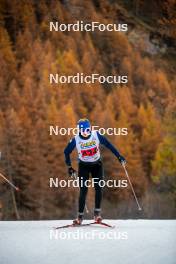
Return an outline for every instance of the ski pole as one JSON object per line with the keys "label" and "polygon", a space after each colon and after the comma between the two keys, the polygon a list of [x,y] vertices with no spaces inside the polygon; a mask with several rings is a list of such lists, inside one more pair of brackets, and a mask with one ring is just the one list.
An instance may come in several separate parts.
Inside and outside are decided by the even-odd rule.
{"label": "ski pole", "polygon": [[87,205],[85,203],[85,207],[86,213],[90,213],[89,212]]}
{"label": "ski pole", "polygon": [[0,172],[0,177],[4,179],[7,183],[17,191],[19,191],[19,188],[16,186],[10,181],[2,174]]}
{"label": "ski pole", "polygon": [[142,210],[141,206],[140,206],[137,198],[134,190],[130,179],[126,168],[124,163],[122,163],[122,165],[123,167],[128,180],[132,191],[138,207],[138,210]]}

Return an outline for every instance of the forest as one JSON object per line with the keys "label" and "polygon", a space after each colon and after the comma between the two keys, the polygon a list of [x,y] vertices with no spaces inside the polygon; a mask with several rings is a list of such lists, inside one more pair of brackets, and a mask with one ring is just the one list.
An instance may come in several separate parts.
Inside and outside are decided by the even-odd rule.
{"label": "forest", "polygon": [[[0,220],[65,219],[74,217],[77,209],[78,190],[74,188],[49,188],[49,177],[57,177],[61,179],[68,179],[63,151],[71,136],[64,135],[50,135],[50,126],[55,126],[68,128],[76,126],[78,119],[85,117],[90,119],[92,125],[97,125],[104,128],[126,128],[129,135],[106,136],[126,158],[128,171],[143,210],[138,212],[130,188],[104,189],[103,197],[103,216],[107,218],[138,218],[167,219],[176,217],[176,4],[174,0],[154,1],[134,0],[130,1],[96,0],[85,1],[77,0],[18,0],[14,1],[6,0],[0,0],[0,154],[0,171],[16,184],[20,188],[20,192],[15,192],[0,178]],[[72,23],[78,21],[98,21],[102,23],[128,23],[128,32],[80,32],[66,31],[50,32],[50,21],[56,21],[60,23]],[[75,75],[80,72],[89,75],[96,73],[103,75],[128,75],[128,84],[101,84],[97,82],[93,84],[56,83],[51,85],[48,78],[51,73],[62,75]],[[105,175],[106,179],[125,179],[124,172],[117,160],[110,151],[102,149]],[[94,196],[94,190],[90,188],[87,203],[89,209],[93,208]],[[74,151],[72,158],[74,167],[77,168],[77,159]]]}

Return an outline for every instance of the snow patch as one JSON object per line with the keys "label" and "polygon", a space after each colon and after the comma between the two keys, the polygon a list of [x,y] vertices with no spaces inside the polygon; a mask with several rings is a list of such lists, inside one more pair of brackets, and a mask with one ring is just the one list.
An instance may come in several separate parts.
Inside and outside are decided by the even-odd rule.
{"label": "snow patch", "polygon": [[151,263],[158,264],[175,264],[176,252],[175,248],[176,240],[176,220],[105,220],[103,221],[115,226],[115,229],[99,226],[91,226],[62,229],[55,231],[53,227],[69,224],[72,220],[61,220],[59,221],[0,221],[0,264],[49,264],[54,263],[69,264],[91,264],[105,264],[109,263],[113,264],[118,263],[129,264],[133,263],[138,264],[147,264]]}

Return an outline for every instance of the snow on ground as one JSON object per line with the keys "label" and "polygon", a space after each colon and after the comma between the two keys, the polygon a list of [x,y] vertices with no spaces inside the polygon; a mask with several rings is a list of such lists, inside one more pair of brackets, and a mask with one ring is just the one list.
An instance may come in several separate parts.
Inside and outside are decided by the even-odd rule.
{"label": "snow on ground", "polygon": [[114,263],[122,264],[176,264],[176,220],[105,220],[105,222],[115,225],[114,229],[98,226],[81,227],[56,230],[51,228],[55,226],[69,224],[71,221],[67,220],[59,221],[0,221],[0,264],[50,264],[54,263],[67,264],[116,264]]}

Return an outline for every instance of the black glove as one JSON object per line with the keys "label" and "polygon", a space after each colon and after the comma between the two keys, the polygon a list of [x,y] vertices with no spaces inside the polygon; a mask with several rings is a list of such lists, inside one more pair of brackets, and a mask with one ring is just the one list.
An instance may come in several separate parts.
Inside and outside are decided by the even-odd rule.
{"label": "black glove", "polygon": [[70,177],[76,178],[76,170],[71,167],[68,167],[68,173]]}
{"label": "black glove", "polygon": [[124,157],[120,155],[118,158],[120,163],[122,164],[120,165],[125,165],[126,163],[126,161]]}

